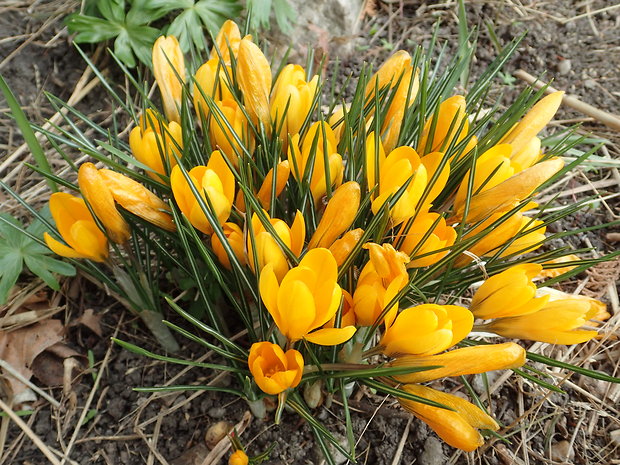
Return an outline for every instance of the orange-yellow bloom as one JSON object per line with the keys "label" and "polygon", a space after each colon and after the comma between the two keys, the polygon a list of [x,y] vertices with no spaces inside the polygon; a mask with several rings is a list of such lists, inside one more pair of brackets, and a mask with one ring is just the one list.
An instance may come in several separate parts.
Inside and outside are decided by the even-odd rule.
{"label": "orange-yellow bloom", "polygon": [[185,77],[185,67],[183,54],[178,41],[175,36],[161,36],[155,41],[152,52],[153,72],[157,83],[161,93],[166,118],[170,121],[180,122],[180,116],[179,111],[181,106],[182,90]]}
{"label": "orange-yellow bloom", "polygon": [[[248,234],[247,242],[248,260],[251,268],[258,276],[266,265],[270,265],[279,282],[289,270],[287,256],[271,233],[265,227],[255,212],[251,221],[252,229],[251,233],[254,239]],[[300,255],[304,244],[305,236],[305,224],[303,216],[300,211],[297,211],[295,218],[290,228],[283,220],[276,218],[270,218],[267,212],[264,213],[280,239],[291,251],[296,256]],[[253,246],[256,245],[256,257],[258,261],[258,270],[255,269]]]}
{"label": "orange-yellow bloom", "polygon": [[[549,296],[549,301],[566,300],[572,300],[586,302],[590,307],[588,313],[590,320],[602,321],[607,320],[611,316],[607,311],[606,304],[589,296],[570,294],[551,288],[543,287],[538,289],[538,294],[542,296]],[[593,321],[593,326],[597,326],[596,325]]]}
{"label": "orange-yellow bloom", "polygon": [[526,351],[520,345],[513,343],[482,345],[456,349],[442,354],[425,356],[416,356],[410,355],[398,357],[389,364],[395,367],[424,367],[437,366],[441,368],[394,376],[397,381],[404,384],[415,383],[422,383],[445,377],[454,377],[472,374],[484,373],[490,371],[516,368],[522,366],[526,360]]}
{"label": "orange-yellow bloom", "polygon": [[357,330],[352,326],[340,328],[321,328],[333,318],[339,308],[342,296],[341,288],[337,283],[337,264],[329,250],[321,248],[309,250],[298,265],[287,272],[280,284],[271,264],[266,265],[260,275],[259,286],[261,298],[280,331],[291,341],[303,339],[316,344],[330,346],[340,344],[350,339]]}
{"label": "orange-yellow bloom", "polygon": [[594,330],[579,329],[591,319],[599,315],[598,307],[585,300],[571,298],[570,296],[564,299],[552,300],[536,312],[514,317],[500,318],[492,321],[481,328],[485,331],[489,331],[504,337],[531,340],[553,344],[575,344],[584,342],[596,337],[598,331]]}
{"label": "orange-yellow bloom", "polygon": [[[450,250],[438,251],[453,245],[457,236],[456,231],[451,227],[446,225],[446,220],[437,213],[431,212],[421,213],[416,217],[406,233],[404,234],[404,238],[399,250],[408,255],[411,259],[407,266],[409,268],[414,268],[430,266],[436,263],[448,254]],[[395,239],[395,242],[401,239],[403,235],[399,234]]]}
{"label": "orange-yellow bloom", "polygon": [[[300,148],[299,143],[299,135],[294,135],[291,139],[291,148],[288,152],[288,158],[293,176],[297,182],[301,183],[310,164],[314,147],[315,153],[311,172],[309,178],[310,189],[316,206],[322,197],[326,194],[328,185],[334,188],[341,184],[344,172],[342,156],[337,153],[337,143],[332,129],[325,122],[315,122],[309,129]],[[325,133],[325,141],[323,135],[323,129]],[[324,161],[327,157],[327,165]]]}
{"label": "orange-yellow bloom", "polygon": [[576,262],[580,261],[580,257],[574,254],[562,256],[561,257],[547,261],[542,264],[544,268],[539,274],[540,277],[547,278],[554,278],[563,274],[575,268],[578,265],[572,265],[556,268],[547,267],[547,265],[555,265],[563,263],[572,262]]}
{"label": "orange-yellow bloom", "polygon": [[[273,168],[271,168],[264,179],[262,184],[256,196],[263,208],[268,209],[270,208],[273,188]],[[277,165],[277,170],[275,184],[274,198],[277,198],[285,187],[290,175],[290,166],[288,160],[284,160]]]}
{"label": "orange-yellow bloom", "polygon": [[334,242],[329,248],[330,251],[336,260],[339,267],[342,265],[360,240],[364,232],[361,228],[357,228],[346,233],[339,239]]}
{"label": "orange-yellow bloom", "polygon": [[228,465],[248,465],[249,461],[247,454],[241,450],[236,450],[230,457],[228,463]]}
{"label": "orange-yellow bloom", "polygon": [[490,416],[473,404],[457,396],[435,390],[431,388],[415,384],[409,384],[402,387],[408,393],[434,401],[453,409],[449,410],[400,398],[399,401],[402,406],[433,429],[438,436],[442,438],[445,442],[453,447],[468,451],[473,451],[485,442],[477,429],[489,429],[495,431],[499,429],[499,425]]}
{"label": "orange-yellow bloom", "polygon": [[318,75],[315,75],[310,81],[306,81],[306,74],[303,68],[299,65],[287,64],[280,72],[273,89],[271,97],[270,112],[272,121],[276,124],[277,129],[281,124],[280,136],[285,142],[287,134],[298,134],[311,108],[317,91],[318,81]]}
{"label": "orange-yellow bloom", "polygon": [[[242,153],[241,145],[242,144],[251,149],[253,142],[253,138],[249,130],[249,125],[245,115],[237,103],[234,99],[227,99],[215,102],[223,116],[225,121],[220,118],[219,114],[211,113],[211,119],[209,128],[213,145],[218,147],[223,154],[228,158],[235,167],[238,165],[238,158]],[[229,129],[229,125],[232,130]]]}
{"label": "orange-yellow bloom", "polygon": [[290,388],[296,387],[299,383],[303,373],[304,361],[302,355],[296,350],[290,349],[285,353],[280,346],[269,342],[254,343],[251,347],[248,359],[248,365],[256,383],[261,390],[266,393],[272,395],[278,394]]}
{"label": "orange-yellow bloom", "polygon": [[[353,297],[354,301],[354,310],[358,324],[362,326],[370,326],[374,324],[386,307],[398,293],[408,282],[408,276],[405,265],[410,261],[406,254],[396,251],[390,243],[381,245],[369,243],[363,246],[370,251],[370,259],[363,268],[358,279]],[[397,302],[387,312],[391,314],[397,312]]]}
{"label": "orange-yellow bloom", "polygon": [[[418,204],[422,198],[425,189],[427,185],[427,171],[416,152],[413,148],[405,146],[396,148],[385,157],[380,143],[379,155],[375,156],[376,145],[373,132],[368,137],[366,143],[366,161],[367,177],[369,189],[375,189],[371,206],[373,213],[377,214],[383,205],[393,196],[407,184],[406,188],[395,204],[390,210],[390,216],[394,227],[415,215],[416,210],[423,206]],[[378,157],[379,172],[378,177],[376,171],[376,163]]]}
{"label": "orange-yellow bloom", "polygon": [[54,193],[50,196],[49,205],[50,211],[59,232],[67,245],[61,243],[45,231],[44,238],[46,243],[53,252],[61,256],[69,258],[84,258],[99,262],[105,261],[108,256],[108,246],[107,239],[103,233],[97,226],[84,201],[67,193]]}
{"label": "orange-yellow bloom", "polygon": [[394,320],[390,314],[386,319],[386,329],[379,344],[382,348],[382,352],[388,356],[396,356],[405,354],[416,355],[433,355],[448,349],[463,339],[472,330],[474,318],[472,313],[467,308],[451,305],[423,304],[418,306],[407,308],[401,311]]}
{"label": "orange-yellow bloom", "polygon": [[161,180],[160,175],[168,175],[167,169],[172,169],[177,163],[176,157],[181,158],[183,145],[182,138],[182,130],[180,125],[174,121],[168,125],[159,119],[154,111],[147,109],[145,113],[140,118],[140,124],[131,130],[129,140],[130,148],[135,158],[142,163],[152,169],[146,173],[154,179]]}
{"label": "orange-yellow bloom", "polygon": [[269,128],[270,119],[269,98],[271,89],[272,79],[270,66],[265,56],[258,46],[251,41],[251,38],[245,37],[240,41],[237,64],[237,75],[238,83],[244,98],[244,104],[255,125],[259,120],[264,124],[265,128]]}
{"label": "orange-yellow bloom", "polygon": [[231,55],[237,58],[241,37],[239,27],[233,20],[226,20],[221,27],[216,37],[215,42],[209,57],[211,59],[221,59],[228,65],[231,61]]}
{"label": "orange-yellow bloom", "polygon": [[475,317],[485,319],[524,315],[538,311],[548,302],[548,297],[536,297],[537,286],[532,281],[542,270],[542,265],[529,263],[515,265],[500,273],[490,277],[478,288],[473,297],[470,308]]}
{"label": "orange-yellow bloom", "polygon": [[[230,214],[235,194],[235,178],[219,151],[213,151],[206,166],[197,166],[191,169],[188,173],[189,178],[208,208],[210,202],[213,212],[221,225],[227,220]],[[173,195],[180,209],[194,227],[206,234],[212,234],[213,228],[202,209],[189,184],[179,166],[175,166],[171,174],[171,184]]]}
{"label": "orange-yellow bloom", "polygon": [[[355,314],[353,310],[353,298],[350,293],[345,290],[342,290],[343,299],[342,304],[341,319],[339,327],[356,326],[357,324]],[[330,321],[325,324],[325,328],[331,328],[335,327],[336,319],[336,314]]]}
{"label": "orange-yellow bloom", "polygon": [[537,137],[534,137],[528,141],[522,149],[517,152],[513,151],[510,157],[512,166],[515,166],[515,172],[521,171],[535,164],[540,159],[542,154],[541,147],[541,139]]}
{"label": "orange-yellow bloom", "polygon": [[350,227],[358,212],[360,201],[360,187],[358,183],[354,181],[349,181],[336,189],[328,203],[324,213],[309,243],[308,248],[322,247],[327,248],[331,246],[338,237]]}
{"label": "orange-yellow bloom", "polygon": [[231,76],[232,70],[224,65],[217,59],[211,59],[206,62],[196,71],[195,78],[193,85],[193,99],[197,114],[201,118],[201,114],[207,116],[211,113],[205,97],[208,96],[216,101],[229,100],[235,100],[230,90],[226,75]]}
{"label": "orange-yellow bloom", "polygon": [[[239,226],[234,223],[227,222],[223,224],[223,232],[235,256],[240,263],[242,265],[246,264],[246,257],[245,252],[243,232]],[[228,255],[218,236],[214,232],[211,237],[211,244],[213,250],[221,264],[228,269],[231,270],[232,266]]]}

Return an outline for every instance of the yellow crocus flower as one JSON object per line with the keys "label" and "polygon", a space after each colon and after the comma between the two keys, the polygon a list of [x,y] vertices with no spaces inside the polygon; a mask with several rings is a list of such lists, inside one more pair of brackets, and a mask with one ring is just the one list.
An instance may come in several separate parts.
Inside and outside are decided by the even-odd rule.
{"label": "yellow crocus flower", "polygon": [[426,423],[440,437],[450,446],[467,451],[473,451],[484,443],[483,438],[477,430],[481,429],[498,430],[499,426],[493,419],[478,407],[464,399],[451,394],[441,392],[428,387],[415,384],[402,385],[403,390],[411,394],[437,402],[452,409],[450,410],[399,398],[400,404],[407,410]]}
{"label": "yellow crocus flower", "polygon": [[[273,188],[273,173],[274,169],[272,167],[269,171],[263,181],[256,197],[265,209],[269,209],[271,201]],[[275,190],[274,197],[277,198],[285,187],[290,175],[290,165],[288,160],[285,160],[277,164],[277,170],[275,184]]]}
{"label": "yellow crocus flower", "polygon": [[484,373],[490,371],[516,368],[522,366],[526,360],[526,350],[515,343],[502,343],[460,348],[436,355],[422,356],[409,355],[396,358],[389,365],[396,367],[424,367],[437,366],[441,368],[394,376],[397,381],[404,384],[417,383],[422,383],[446,377],[454,377],[466,375]]}
{"label": "yellow crocus flower", "polygon": [[[212,144],[220,150],[231,162],[236,168],[238,165],[238,159],[242,153],[241,144],[236,140],[239,139],[251,152],[253,143],[253,139],[249,129],[249,124],[242,110],[233,98],[215,102],[215,103],[226,121],[222,120],[219,115],[212,111],[209,128]],[[231,131],[228,126],[233,129]]]}
{"label": "yellow crocus flower", "polygon": [[250,116],[256,125],[260,120],[267,130],[270,128],[270,120],[269,97],[271,90],[272,79],[270,66],[265,56],[258,46],[251,41],[251,38],[245,37],[240,42],[236,69],[238,82],[240,88],[244,98],[244,104]]}
{"label": "yellow crocus flower", "polygon": [[290,388],[296,387],[299,383],[303,374],[304,361],[301,353],[294,349],[290,349],[285,353],[280,346],[267,341],[255,343],[251,346],[248,358],[248,366],[258,387],[264,392],[271,395],[276,395]]}
{"label": "yellow crocus flower", "polygon": [[[408,276],[405,265],[410,261],[406,254],[395,250],[391,244],[380,245],[369,242],[362,247],[369,249],[370,259],[363,268],[358,279],[353,297],[354,301],[354,310],[359,326],[370,326],[374,324],[386,307],[398,293],[408,282]],[[397,312],[397,302],[389,310],[389,314]]]}
{"label": "yellow crocus flower", "polygon": [[339,308],[343,293],[337,282],[338,271],[335,259],[327,249],[318,248],[308,251],[297,266],[288,271],[280,283],[271,264],[266,265],[260,275],[259,288],[261,297],[279,330],[292,342],[303,339],[316,344],[330,346],[340,344],[350,339],[357,329],[352,326],[340,328],[321,328],[333,318]]}
{"label": "yellow crocus flower", "polygon": [[[235,256],[242,266],[246,264],[245,246],[244,243],[244,234],[240,227],[234,223],[227,222],[222,225],[224,234]],[[232,266],[228,255],[215,231],[211,237],[211,243],[213,251],[222,265],[229,270],[231,270]]]}
{"label": "yellow crocus flower", "polygon": [[379,343],[384,354],[391,357],[402,355],[432,355],[443,351],[453,346],[467,336],[472,329],[474,318],[472,313],[467,308],[451,305],[423,304],[417,306],[404,309],[393,319],[393,314],[386,317],[386,329]]}
{"label": "yellow crocus flower", "polygon": [[153,172],[147,171],[147,173],[151,178],[161,181],[160,175],[169,175],[165,167],[173,168],[177,163],[176,157],[180,158],[182,154],[183,143],[182,138],[182,129],[180,125],[174,121],[167,124],[160,120],[155,112],[151,109],[147,109],[144,115],[140,116],[140,124],[131,130],[129,140],[130,147],[133,154],[136,159],[153,170]]}
{"label": "yellow crocus flower", "polygon": [[369,189],[377,187],[374,192],[371,207],[373,213],[377,214],[383,205],[407,183],[408,184],[405,190],[390,210],[390,217],[392,221],[392,226],[396,226],[414,216],[417,209],[421,208],[420,202],[427,184],[427,171],[416,152],[413,148],[405,146],[396,148],[386,156],[382,157],[382,148],[380,144],[378,187],[377,182],[374,134],[373,132],[367,139],[366,161],[367,177]]}
{"label": "yellow crocus flower", "polygon": [[221,59],[228,65],[231,61],[231,55],[237,58],[241,39],[241,34],[238,26],[233,20],[226,20],[221,27],[216,37],[214,45],[210,53],[209,59]]}
{"label": "yellow crocus flower", "polygon": [[212,97],[215,101],[230,100],[234,100],[227,81],[227,71],[229,76],[232,76],[232,71],[229,65],[225,67],[218,59],[210,59],[201,66],[196,72],[193,85],[193,100],[196,111],[199,118],[210,115],[210,109],[204,96]]}
{"label": "yellow crocus flower", "polygon": [[485,331],[489,331],[507,338],[523,339],[549,343],[570,345],[585,342],[597,336],[597,330],[579,329],[591,319],[599,315],[599,309],[590,302],[579,299],[574,299],[569,296],[565,299],[551,300],[539,310],[535,312],[519,316],[496,319],[480,327]]}
{"label": "yellow crocus flower", "polygon": [[341,238],[336,240],[329,248],[330,251],[336,260],[339,267],[342,265],[360,240],[364,232],[361,228],[357,228],[346,233]]}
{"label": "yellow crocus flower", "polygon": [[515,172],[519,172],[535,164],[542,156],[541,145],[541,139],[537,137],[532,137],[519,152],[513,152],[510,157],[512,166],[515,167]]}
{"label": "yellow crocus flower", "polygon": [[[213,213],[221,224],[227,220],[230,214],[235,194],[235,180],[233,174],[219,151],[213,151],[206,166],[197,166],[188,171],[188,176],[198,192],[207,205],[212,204]],[[202,209],[189,184],[179,166],[175,166],[170,177],[173,195],[180,209],[194,227],[206,234],[212,234],[213,228]],[[205,202],[208,197],[209,203]]]}
{"label": "yellow crocus flower", "polygon": [[[337,146],[334,133],[326,122],[315,122],[309,129],[300,147],[298,133],[291,138],[291,146],[288,152],[288,158],[293,176],[298,183],[302,182],[307,167],[311,160],[311,155],[315,144],[315,153],[312,171],[309,178],[310,188],[315,205],[319,204],[321,198],[327,193],[327,184],[334,188],[341,184],[344,172],[342,156],[337,153]],[[326,140],[324,143],[323,130],[325,131]],[[325,163],[325,155],[327,155],[327,168]],[[329,170],[329,179],[327,179],[327,169]]]}
{"label": "yellow crocus flower", "polygon": [[153,70],[154,76],[160,90],[165,114],[168,121],[180,123],[180,112],[181,104],[183,83],[185,78],[185,67],[183,54],[178,41],[175,36],[161,36],[154,42],[152,53]]}
{"label": "yellow crocus flower", "polygon": [[[247,242],[247,249],[248,261],[251,269],[259,276],[264,267],[270,264],[274,273],[279,281],[282,279],[289,269],[287,256],[271,233],[267,230],[257,215],[253,213],[251,222],[253,239],[248,233]],[[283,220],[276,218],[269,218],[268,212],[264,212],[278,236],[282,241],[296,256],[300,255],[304,244],[305,236],[305,224],[303,216],[300,211],[297,211],[293,222],[290,228]],[[256,247],[256,254],[258,262],[258,270],[255,270],[253,247],[253,241]]]}
{"label": "yellow crocus flower", "polygon": [[489,278],[478,288],[473,297],[470,309],[476,318],[487,319],[524,315],[538,311],[549,301],[548,297],[536,297],[537,286],[531,281],[543,270],[540,264],[527,263],[513,266],[504,271]]}
{"label": "yellow crocus flower", "polygon": [[245,452],[241,450],[237,450],[231,454],[228,461],[228,465],[248,465],[249,463],[249,458]]}
{"label": "yellow crocus flower", "polygon": [[281,71],[277,79],[272,92],[270,108],[271,119],[278,129],[281,124],[280,136],[282,140],[287,141],[287,134],[293,135],[299,133],[303,123],[311,109],[317,91],[318,83],[318,75],[315,75],[310,81],[306,81],[306,74],[303,68],[299,65],[288,64]]}
{"label": "yellow crocus flower", "polygon": [[[343,299],[342,304],[340,327],[357,326],[356,317],[353,308],[353,298],[350,293],[345,290],[342,290]],[[326,328],[331,328],[335,327],[336,319],[336,314],[328,323],[324,324]]]}
{"label": "yellow crocus flower", "polygon": [[454,228],[447,225],[445,219],[437,213],[431,212],[426,212],[418,215],[410,226],[407,232],[403,234],[399,233],[394,240],[395,243],[404,236],[404,238],[399,248],[400,251],[408,255],[411,259],[407,266],[409,268],[414,268],[430,266],[436,263],[448,254],[449,250],[432,253],[432,252],[452,246],[456,240],[457,234]]}
{"label": "yellow crocus flower", "polygon": [[339,236],[343,233],[350,227],[358,212],[360,201],[360,187],[358,183],[354,181],[350,181],[337,188],[334,192],[308,245],[308,249],[319,247],[329,248]]}
{"label": "yellow crocus flower", "polygon": [[44,231],[44,239],[49,248],[58,255],[69,258],[82,258],[104,263],[108,256],[108,244],[106,236],[97,226],[93,217],[83,200],[67,193],[54,193],[50,196],[49,205],[50,211],[59,232],[67,245],[63,244],[55,239],[48,233]]}

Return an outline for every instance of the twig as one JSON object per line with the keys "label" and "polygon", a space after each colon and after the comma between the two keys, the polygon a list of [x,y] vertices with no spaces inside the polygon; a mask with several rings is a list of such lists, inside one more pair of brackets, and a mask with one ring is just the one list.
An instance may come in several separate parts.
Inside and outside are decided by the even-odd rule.
{"label": "twig", "polygon": [[414,416],[410,416],[398,445],[393,459],[390,465],[398,465],[400,462],[402,457],[402,453],[408,437],[409,435],[410,427]]}
{"label": "twig", "polygon": [[[611,128],[620,131],[620,117],[594,107],[594,106],[588,104],[571,95],[564,95],[563,99],[563,103],[572,108],[593,118]],[[546,84],[525,71],[525,70],[520,69],[514,72],[514,76],[528,83],[537,89],[539,89],[546,85]],[[550,86],[545,89],[545,93],[552,93],[558,90]]]}
{"label": "twig", "polygon": [[45,456],[53,465],[61,465],[61,464],[56,457],[45,444],[26,424],[11,408],[0,399],[0,407],[22,430],[26,434]]}
{"label": "twig", "polygon": [[0,359],[0,366],[5,370],[12,376],[27,386],[49,402],[53,407],[58,408],[60,407],[60,403],[26,378],[7,362],[4,360]]}

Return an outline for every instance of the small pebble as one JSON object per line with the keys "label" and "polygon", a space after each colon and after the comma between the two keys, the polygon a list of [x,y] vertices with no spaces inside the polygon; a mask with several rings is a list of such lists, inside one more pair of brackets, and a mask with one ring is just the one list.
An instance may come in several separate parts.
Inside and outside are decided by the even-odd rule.
{"label": "small pebble", "polygon": [[610,432],[610,435],[611,443],[615,445],[616,446],[620,446],[620,429]]}
{"label": "small pebble", "polygon": [[589,89],[592,89],[596,87],[596,81],[595,81],[591,79],[586,79],[583,84],[585,85],[583,86]]}
{"label": "small pebble", "polygon": [[424,449],[422,453],[419,458],[419,463],[422,465],[442,465],[447,462],[447,458],[444,454],[442,444],[440,440],[433,436],[429,436],[425,441],[424,445]]}
{"label": "small pebble", "polygon": [[225,415],[226,411],[224,408],[220,407],[214,407],[208,410],[208,416],[214,419],[219,419],[223,417]]}
{"label": "small pebble", "polygon": [[232,429],[232,425],[228,422],[224,421],[220,421],[210,426],[207,431],[205,435],[205,443],[209,449],[213,449]]}
{"label": "small pebble", "polygon": [[569,73],[571,70],[571,60],[567,59],[566,59],[559,62],[557,67],[558,71],[561,75],[565,75]]}

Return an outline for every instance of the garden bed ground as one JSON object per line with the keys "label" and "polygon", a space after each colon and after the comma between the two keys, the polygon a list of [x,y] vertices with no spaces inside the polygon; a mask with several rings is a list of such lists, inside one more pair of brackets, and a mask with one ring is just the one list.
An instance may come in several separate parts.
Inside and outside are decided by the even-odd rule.
{"label": "garden bed ground", "polygon": [[[67,328],[65,342],[82,355],[91,350],[99,382],[87,372],[70,385],[48,391],[61,404],[58,409],[41,399],[33,404],[33,413],[23,418],[30,431],[29,435],[4,416],[0,421],[0,464],[47,464],[32,438],[36,436],[55,457],[68,456],[67,464],[217,464],[225,461],[208,459],[204,433],[218,421],[241,422],[248,407],[241,400],[205,391],[157,395],[132,392],[132,387],[171,384],[207,383],[214,375],[197,368],[187,369],[133,355],[110,343],[112,335],[156,351],[140,324],[88,281],[79,277],[64,281],[61,298],[45,290],[38,290],[39,306],[62,305],[56,316]],[[545,463],[606,464],[620,463],[620,416],[618,412],[619,388],[558,370],[553,372],[567,394],[550,393],[518,377],[488,376],[493,409],[508,442],[492,439],[476,453],[466,455],[442,444],[425,425],[401,411],[395,403],[367,390],[358,390],[351,399],[361,464],[540,464]],[[620,114],[620,9],[605,1],[467,1],[468,18],[480,26],[479,46],[473,73],[479,72],[498,53],[485,24],[490,24],[501,44],[529,29],[529,33],[491,92],[497,97],[503,91],[505,103],[525,85],[511,74],[520,67],[536,77],[547,71],[545,79],[553,78],[555,86],[604,111]],[[41,2],[8,0],[0,3],[0,70],[32,119],[42,124],[56,114],[43,95],[45,91],[76,102],[79,109],[101,122],[109,119],[114,107],[69,41],[61,20],[77,3],[70,1]],[[395,49],[428,43],[434,21],[441,19],[439,38],[450,41],[446,53],[454,53],[458,33],[455,2],[369,1],[353,54],[341,63],[346,72],[356,72],[363,61],[379,63]],[[578,228],[618,220],[620,191],[620,132],[563,106],[553,126],[583,122],[583,130],[608,141],[598,155],[612,159],[608,166],[590,165],[556,188],[561,203],[570,203],[585,195],[599,194],[605,198],[559,225],[563,228]],[[587,292],[606,301],[614,315],[603,331],[609,338],[604,348],[598,340],[576,348],[538,348],[561,359],[618,376],[620,366],[618,284],[620,265],[616,260],[565,284],[564,290]],[[253,455],[276,443],[270,464],[321,464],[321,458],[310,431],[296,416],[285,414],[282,426],[246,417],[241,438]],[[43,204],[48,196],[40,179],[21,164],[31,159],[1,100],[0,105],[0,177],[31,202]],[[617,230],[604,229],[575,236],[569,244],[576,249],[595,245],[601,254],[618,249]],[[332,430],[344,434],[342,408],[335,398],[330,407],[320,406],[315,413]],[[101,334],[83,325],[69,326],[90,308],[101,324]],[[95,52],[97,64],[109,75],[119,76],[101,48]],[[0,191],[2,210],[18,216],[23,213],[12,199]],[[206,357],[201,347],[185,343],[182,352],[184,358]],[[34,294],[37,285],[24,275],[20,296]],[[481,395],[486,389],[480,377],[470,381]]]}

